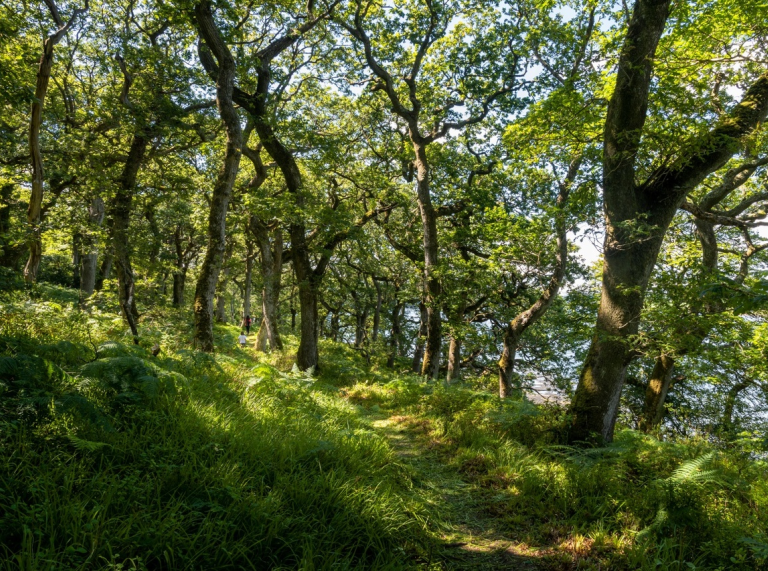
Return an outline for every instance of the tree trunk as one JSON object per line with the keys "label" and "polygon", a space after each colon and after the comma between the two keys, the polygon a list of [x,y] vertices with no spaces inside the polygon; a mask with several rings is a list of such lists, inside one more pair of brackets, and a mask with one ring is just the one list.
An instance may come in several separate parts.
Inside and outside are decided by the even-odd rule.
{"label": "tree trunk", "polygon": [[643,414],[640,424],[640,430],[646,433],[650,432],[660,424],[663,418],[665,401],[668,392],[671,385],[673,372],[675,363],[675,359],[671,356],[662,354],[656,360],[650,377],[647,384]]}
{"label": "tree trunk", "polygon": [[172,306],[178,308],[183,307],[184,303],[184,299],[186,279],[186,269],[182,267],[182,269],[175,271],[173,275],[173,291]]}
{"label": "tree trunk", "polygon": [[226,297],[224,288],[226,287],[227,283],[226,279],[220,281],[218,288],[219,292],[216,296],[216,304],[215,319],[217,323],[221,323],[223,324],[227,323],[226,306]]}
{"label": "tree trunk", "polygon": [[739,105],[709,132],[695,137],[683,144],[681,154],[673,161],[666,161],[639,186],[635,181],[635,158],[638,153],[647,111],[653,59],[669,13],[669,1],[637,0],[619,62],[615,89],[608,107],[604,134],[603,181],[606,227],[601,298],[594,335],[570,409],[572,423],[569,435],[570,442],[590,440],[611,442],[627,367],[634,356],[633,338],[637,333],[647,285],[667,228],[686,195],[710,173],[724,165],[742,145],[744,139],[764,118],[768,109],[768,74],[762,76],[750,87]]}
{"label": "tree trunk", "polygon": [[[229,281],[230,267],[225,267],[220,272],[219,283],[217,284],[216,307],[215,318],[216,322],[224,324],[228,321],[227,316],[226,305],[227,289]],[[225,253],[221,265],[226,266],[230,260],[234,244],[231,241],[225,249]]]}
{"label": "tree trunk", "polygon": [[381,286],[377,280],[373,279],[374,286],[376,290],[376,305],[373,320],[371,341],[374,345],[377,341],[379,332],[381,318],[382,298],[382,293]]}
{"label": "tree trunk", "polygon": [[235,75],[235,63],[214,22],[209,0],[203,0],[194,7],[198,28],[202,39],[218,61],[219,66],[216,90],[218,112],[226,128],[227,140],[224,162],[214,187],[208,223],[208,245],[196,286],[194,305],[195,327],[195,342],[204,352],[212,352],[214,348],[213,327],[213,299],[224,256],[226,244],[226,215],[241,157],[242,133],[238,115],[232,101]]}
{"label": "tree trunk", "polygon": [[503,347],[501,357],[498,363],[499,391],[500,398],[522,398],[522,389],[519,382],[516,382],[516,375],[514,367],[519,340],[515,330],[510,324],[505,331],[503,339]]}
{"label": "tree trunk", "polygon": [[415,344],[415,348],[412,363],[412,371],[415,373],[421,373],[422,369],[422,360],[424,353],[425,342],[428,330],[428,318],[427,309],[424,303],[419,303],[420,319],[420,326]]}
{"label": "tree trunk", "polygon": [[81,294],[83,298],[89,298],[93,293],[95,288],[96,282],[98,262],[98,245],[94,235],[94,230],[102,225],[105,214],[105,206],[103,201],[99,196],[93,199],[89,208],[89,216],[90,230],[83,240],[83,245],[87,253],[81,256],[80,277],[80,284]]}
{"label": "tree trunk", "polygon": [[[395,304],[391,315],[390,348],[387,363],[387,368],[394,368],[396,358],[399,354],[400,349],[401,327],[400,320],[404,304],[400,303],[395,297]],[[396,289],[395,295],[397,295],[397,291]]]}
{"label": "tree trunk", "polygon": [[34,96],[31,111],[29,137],[29,148],[32,168],[31,191],[27,215],[27,221],[29,228],[29,257],[23,272],[24,278],[27,283],[35,283],[42,254],[42,243],[41,239],[42,231],[41,222],[44,177],[42,156],[39,138],[42,121],[43,109],[48,88],[53,61],[54,48],[63,37],[79,15],[83,13],[84,9],[75,10],[66,25],[61,19],[53,0],[47,5],[58,28],[56,32],[48,36],[44,42],[42,56],[39,62]]}
{"label": "tree trunk", "polygon": [[176,308],[182,307],[184,303],[184,292],[185,288],[187,267],[186,265],[185,254],[182,243],[182,229],[181,225],[177,225],[173,237],[176,256],[175,267],[173,274],[173,289],[172,306]]}
{"label": "tree trunk", "polygon": [[340,331],[340,318],[338,310],[333,310],[331,314],[330,325],[330,334],[331,338],[334,342],[338,342]]}
{"label": "tree trunk", "polygon": [[425,146],[414,140],[412,135],[414,152],[416,157],[415,162],[417,173],[417,196],[423,230],[426,321],[426,339],[421,374],[428,377],[437,378],[439,372],[442,336],[442,326],[440,301],[441,285],[437,275],[438,263],[438,249],[437,216],[432,204],[429,185],[429,166],[427,159]]}
{"label": "tree trunk", "polygon": [[137,323],[139,316],[135,302],[135,288],[134,277],[130,259],[131,245],[129,228],[132,209],[133,197],[137,176],[151,138],[142,132],[138,132],[134,134],[127,158],[123,168],[111,211],[112,225],[110,242],[114,253],[114,262],[116,267],[118,280],[118,297],[122,312],[132,332],[134,343],[138,345],[138,330]]}
{"label": "tree trunk", "polygon": [[279,334],[278,321],[278,309],[283,267],[283,243],[282,232],[278,221],[273,221],[271,227],[255,216],[251,216],[249,227],[256,239],[261,255],[261,269],[263,286],[262,293],[263,326],[270,350],[283,350],[283,345]]}
{"label": "tree trunk", "polygon": [[268,339],[266,321],[263,317],[256,336],[255,349],[261,352],[266,352],[268,347]]}
{"label": "tree trunk", "polygon": [[253,243],[246,237],[246,264],[245,281],[243,290],[243,304],[242,315],[243,319],[250,316],[251,310],[252,282],[254,255],[254,250]]}
{"label": "tree trunk", "polygon": [[461,376],[460,372],[461,362],[461,339],[452,335],[450,338],[447,367],[447,374],[446,381],[449,383],[460,380]]}
{"label": "tree trunk", "polygon": [[[672,384],[672,374],[676,360],[687,352],[687,348],[683,347],[677,351],[676,356],[662,354],[657,358],[650,377],[646,384],[646,394],[643,415],[640,422],[640,430],[647,433],[659,426],[663,419],[666,399]],[[717,240],[713,223],[706,221],[694,219],[697,230],[697,236],[702,247],[702,265],[705,273],[712,275],[716,272],[718,264]],[[681,324],[680,338],[686,338],[695,337],[700,343],[709,333],[709,329],[685,327],[685,319]],[[701,307],[705,313],[714,314],[725,310],[719,303],[707,302]]]}
{"label": "tree trunk", "polygon": [[300,370],[304,371],[317,368],[319,361],[318,338],[318,307],[317,292],[313,284],[308,280],[297,277],[299,284],[299,295],[301,322],[300,341],[297,356],[297,364]]}
{"label": "tree trunk", "polygon": [[366,326],[368,314],[368,309],[366,308],[361,311],[359,307],[358,310],[355,314],[355,335],[354,348],[362,348],[366,339]]}
{"label": "tree trunk", "polygon": [[734,432],[734,428],[733,413],[738,395],[754,383],[750,380],[744,380],[737,383],[730,388],[726,395],[723,414],[721,422],[722,430],[720,431],[727,435]]}
{"label": "tree trunk", "polygon": [[520,340],[525,331],[545,314],[556,298],[563,283],[567,262],[568,247],[567,238],[567,228],[564,209],[581,165],[582,157],[578,155],[570,164],[564,181],[559,182],[559,192],[556,201],[556,217],[555,221],[556,239],[555,264],[548,285],[532,305],[518,314],[507,326],[504,333],[502,354],[498,363],[499,387],[499,398],[505,398],[509,397],[522,398],[522,388],[519,382],[515,382],[515,359]]}
{"label": "tree trunk", "polygon": [[103,288],[104,281],[110,279],[113,262],[113,250],[109,244],[108,244],[101,263],[95,287],[96,291],[101,291]]}
{"label": "tree trunk", "polygon": [[80,290],[80,267],[82,254],[81,250],[82,246],[83,237],[79,231],[76,231],[72,237],[72,267],[73,271],[72,288]]}

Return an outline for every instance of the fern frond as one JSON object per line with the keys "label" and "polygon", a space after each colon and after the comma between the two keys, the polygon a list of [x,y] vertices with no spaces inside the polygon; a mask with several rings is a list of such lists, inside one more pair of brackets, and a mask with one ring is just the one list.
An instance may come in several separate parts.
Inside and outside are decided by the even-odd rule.
{"label": "fern frond", "polygon": [[713,481],[714,476],[718,473],[714,470],[704,471],[704,468],[712,462],[714,458],[714,452],[709,453],[683,463],[676,469],[673,472],[667,480],[669,483],[698,482]]}
{"label": "fern frond", "polygon": [[68,433],[67,438],[72,445],[79,451],[86,452],[94,452],[106,447],[110,445],[102,442],[91,441],[79,438]]}

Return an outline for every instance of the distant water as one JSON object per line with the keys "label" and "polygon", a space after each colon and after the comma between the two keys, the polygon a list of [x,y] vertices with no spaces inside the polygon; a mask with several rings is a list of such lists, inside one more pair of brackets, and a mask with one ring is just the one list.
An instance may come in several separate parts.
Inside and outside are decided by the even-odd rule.
{"label": "distant water", "polygon": [[559,403],[566,404],[568,401],[567,397],[544,379],[537,379],[531,388],[525,391],[527,397],[533,402],[538,404],[547,402],[554,403]]}

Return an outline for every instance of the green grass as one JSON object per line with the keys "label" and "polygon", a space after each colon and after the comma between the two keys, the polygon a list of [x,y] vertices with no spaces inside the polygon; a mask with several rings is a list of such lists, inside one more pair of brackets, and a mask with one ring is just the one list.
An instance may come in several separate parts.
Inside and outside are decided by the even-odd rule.
{"label": "green grass", "polygon": [[[192,351],[190,315],[160,307],[148,309],[142,318],[142,345],[136,348],[108,298],[81,312],[71,290],[43,285],[30,293],[5,292],[0,299],[0,569],[499,569],[761,569],[768,558],[768,472],[765,464],[736,449],[714,450],[706,441],[664,442],[624,429],[610,447],[584,450],[559,445],[564,411],[523,402],[500,403],[493,395],[470,388],[478,382],[449,387],[386,370],[375,356],[367,365],[353,349],[324,341],[321,350],[322,369],[316,379],[291,370],[296,339],[286,335],[286,352],[264,355],[237,347],[235,327],[217,326],[217,353],[212,356]],[[164,350],[155,358],[147,350],[157,341]]]}

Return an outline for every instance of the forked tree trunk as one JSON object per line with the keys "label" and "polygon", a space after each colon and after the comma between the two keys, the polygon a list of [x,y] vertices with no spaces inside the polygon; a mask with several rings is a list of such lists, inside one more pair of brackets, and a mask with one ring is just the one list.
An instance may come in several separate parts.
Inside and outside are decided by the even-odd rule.
{"label": "forked tree trunk", "polygon": [[81,294],[83,298],[89,298],[93,293],[95,288],[96,282],[98,263],[98,246],[93,231],[102,225],[105,214],[105,206],[103,201],[99,196],[93,199],[89,208],[89,217],[90,229],[83,241],[83,247],[87,252],[81,256],[80,275],[80,284]]}
{"label": "forked tree trunk", "polygon": [[570,408],[572,423],[569,434],[570,442],[585,441],[611,442],[627,368],[635,354],[633,342],[637,332],[647,286],[665,234],[674,215],[688,193],[710,173],[724,165],[740,147],[744,138],[764,119],[768,108],[768,74],[761,76],[746,93],[741,103],[709,132],[687,141],[675,161],[666,161],[639,186],[635,181],[635,162],[646,117],[653,59],[669,13],[669,1],[637,0],[619,61],[616,85],[608,108],[604,133],[603,186],[606,220],[602,290],[595,331]]}
{"label": "forked tree trunk", "polygon": [[219,114],[225,126],[227,138],[224,162],[214,187],[208,222],[208,245],[196,286],[194,304],[195,328],[195,343],[203,351],[211,353],[214,349],[213,324],[213,300],[226,248],[226,215],[241,157],[242,132],[238,115],[232,101],[235,76],[235,62],[228,48],[222,39],[214,21],[209,0],[203,0],[195,6],[196,23],[201,37],[218,62],[218,75],[216,89],[216,98]]}

